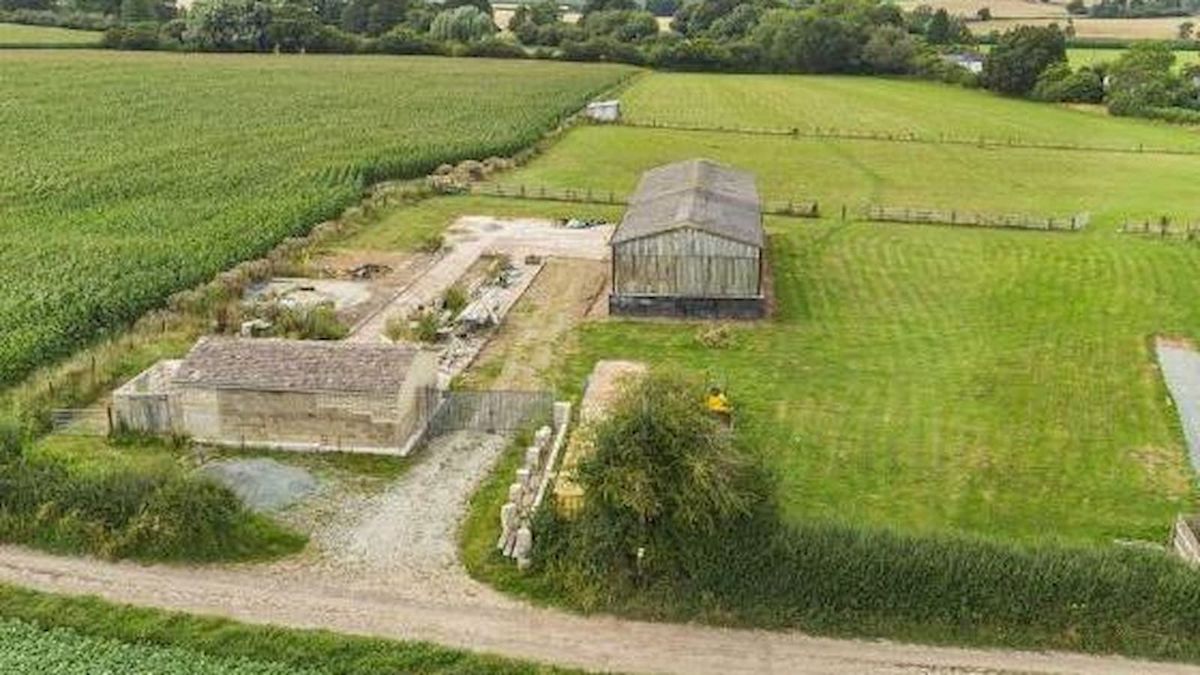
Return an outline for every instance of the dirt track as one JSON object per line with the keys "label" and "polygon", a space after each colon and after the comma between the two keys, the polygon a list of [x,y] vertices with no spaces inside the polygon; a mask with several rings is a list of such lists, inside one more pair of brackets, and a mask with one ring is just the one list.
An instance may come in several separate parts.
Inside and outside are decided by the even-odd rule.
{"label": "dirt track", "polygon": [[580,617],[517,603],[505,608],[488,607],[490,598],[449,604],[408,599],[399,594],[377,591],[365,593],[324,586],[321,579],[267,578],[248,569],[220,570],[110,563],[57,557],[13,547],[0,547],[0,581],[68,594],[93,594],[115,601],[228,617],[254,623],[267,623],[395,638],[421,639],[457,647],[598,670],[675,673],[969,673],[992,672],[1075,673],[1200,673],[1200,669],[1089,656],[938,648],[886,643],[815,638],[793,633],[778,633],[625,621],[607,617]]}

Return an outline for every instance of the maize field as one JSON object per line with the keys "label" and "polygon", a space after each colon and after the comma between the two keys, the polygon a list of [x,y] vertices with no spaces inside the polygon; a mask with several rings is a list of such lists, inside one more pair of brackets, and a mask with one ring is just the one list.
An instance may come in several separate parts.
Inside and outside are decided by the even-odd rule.
{"label": "maize field", "polygon": [[171,293],[197,285],[238,262],[260,256],[280,241],[335,215],[358,198],[365,186],[383,179],[419,177],[444,162],[508,155],[535,142],[541,135],[632,71],[620,66],[466,59],[275,55],[140,54],[81,51],[12,51],[0,53],[4,97],[0,102],[0,286],[0,387],[5,385],[162,305]]}

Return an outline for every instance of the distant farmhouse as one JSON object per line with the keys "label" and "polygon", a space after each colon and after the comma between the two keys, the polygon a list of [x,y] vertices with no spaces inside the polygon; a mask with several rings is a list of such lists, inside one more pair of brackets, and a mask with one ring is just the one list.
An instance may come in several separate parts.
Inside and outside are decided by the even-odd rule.
{"label": "distant farmhouse", "polygon": [[161,361],[116,391],[113,402],[114,421],[125,428],[151,433],[185,435],[207,444],[266,446],[284,449],[404,452],[424,428],[429,393],[436,384],[437,355],[410,345],[203,337],[183,360]]}
{"label": "distant farmhouse", "polygon": [[978,75],[982,73],[984,65],[984,59],[982,55],[970,52],[957,53],[947,54],[942,57],[944,61],[952,65],[956,65],[969,71],[974,74]]}
{"label": "distant farmhouse", "polygon": [[761,206],[753,175],[708,160],[696,159],[658,167],[645,173],[611,241],[613,289],[609,302],[610,314],[640,316],[654,315],[705,318],[760,318],[765,312],[762,271],[765,236],[762,224]]}

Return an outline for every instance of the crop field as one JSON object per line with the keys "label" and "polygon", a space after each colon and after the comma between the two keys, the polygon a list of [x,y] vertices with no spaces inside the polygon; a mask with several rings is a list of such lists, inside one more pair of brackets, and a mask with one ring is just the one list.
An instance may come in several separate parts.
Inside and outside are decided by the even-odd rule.
{"label": "crop field", "polygon": [[[794,520],[835,519],[921,532],[955,531],[1008,540],[1106,543],[1118,539],[1164,540],[1174,514],[1195,508],[1197,493],[1180,435],[1148,345],[1154,334],[1200,336],[1200,251],[1193,244],[1142,239],[1115,232],[1120,219],[1167,212],[1194,219],[1186,176],[1200,171],[1200,157],[1192,156],[777,137],[613,126],[578,128],[529,165],[500,180],[520,184],[630,191],[644,168],[689,156],[709,156],[755,171],[768,200],[816,198],[827,207],[825,220],[767,218],[778,314],[770,323],[736,326],[732,348],[702,347],[695,325],[616,321],[587,323],[565,359],[563,387],[575,392],[597,358],[633,358],[697,369],[726,384],[742,414],[738,424],[763,447],[775,469],[785,510]],[[916,83],[844,78],[655,75],[639,80],[626,95],[630,116],[727,127],[850,120],[869,129],[912,126],[924,133],[1000,133],[1023,119],[1030,134],[1102,142],[1135,139],[1171,147],[1195,147],[1198,138],[1188,130],[994,98],[988,94]],[[1093,213],[1092,224],[1083,233],[1063,234],[839,222],[834,204],[870,202],[1000,212]],[[695,105],[707,95],[719,105]]]}
{"label": "crop field", "polygon": [[[1139,39],[1171,40],[1177,38],[1179,25],[1195,18],[1183,17],[1115,18],[1099,18],[1077,17],[1073,19],[1077,38],[1101,38],[1130,40]],[[984,35],[994,32],[1004,32],[1018,25],[1046,25],[1057,23],[1061,28],[1066,26],[1066,17],[1036,18],[998,18],[988,21],[968,23],[968,27],[975,35]]]}
{"label": "crop field", "polygon": [[[1125,51],[1121,49],[1075,48],[1069,48],[1067,52],[1068,60],[1073,67],[1084,65],[1092,65],[1114,61]],[[1175,50],[1176,60],[1176,66],[1180,68],[1200,62],[1200,51],[1192,50]]]}
{"label": "crop field", "polygon": [[101,36],[100,32],[77,30],[55,27],[0,23],[0,47],[27,46],[78,46],[93,45],[99,43]]}
{"label": "crop field", "polygon": [[18,621],[0,620],[0,671],[8,673],[42,673],[46,675],[91,675],[97,673],[153,673],[160,675],[321,675],[325,670],[298,668],[292,665],[236,658],[223,659],[180,648],[144,646],[107,639],[84,636],[65,629],[42,630],[35,626]]}
{"label": "crop field", "polygon": [[993,17],[1001,18],[1034,17],[1068,17],[1065,0],[1054,0],[1050,2],[1043,2],[1039,0],[933,0],[929,2],[922,0],[902,0],[898,5],[907,11],[911,11],[923,5],[937,9],[944,8],[952,15],[974,18],[979,10],[986,7]]}
{"label": "crop field", "polygon": [[0,387],[163,302],[170,293],[193,285],[337,213],[357,197],[363,185],[380,179],[421,175],[445,161],[508,154],[529,144],[592,96],[617,82],[629,69],[614,66],[462,59],[112,53],[83,51],[0,51],[6,96],[0,107],[0,154],[6,158],[0,176],[0,324]]}

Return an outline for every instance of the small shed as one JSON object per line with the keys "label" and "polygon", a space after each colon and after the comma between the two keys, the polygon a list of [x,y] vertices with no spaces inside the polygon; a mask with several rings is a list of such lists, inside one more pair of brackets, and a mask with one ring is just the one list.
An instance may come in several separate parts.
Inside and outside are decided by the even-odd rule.
{"label": "small shed", "polygon": [[645,172],[611,241],[613,289],[609,304],[611,315],[658,315],[705,318],[760,318],[765,312],[763,288],[763,252],[765,240],[760,201],[753,175],[709,160],[695,159],[659,167]]}
{"label": "small shed", "polygon": [[202,338],[183,360],[161,362],[114,392],[114,413],[119,424],[139,431],[187,435],[200,442],[224,445],[266,446],[284,449],[401,452],[420,434],[429,412],[437,376],[437,355],[409,345],[214,337]]}
{"label": "small shed", "polygon": [[586,107],[586,116],[593,121],[604,122],[615,122],[619,120],[620,116],[620,105],[618,100],[609,100],[588,103]]}

